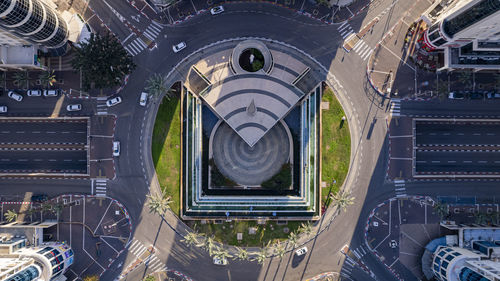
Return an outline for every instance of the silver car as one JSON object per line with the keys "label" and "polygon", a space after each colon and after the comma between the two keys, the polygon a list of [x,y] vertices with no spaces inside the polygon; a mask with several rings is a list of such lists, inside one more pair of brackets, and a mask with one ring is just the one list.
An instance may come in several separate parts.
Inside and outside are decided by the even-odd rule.
{"label": "silver car", "polygon": [[21,102],[23,99],[22,95],[19,94],[13,91],[9,91],[8,93],[8,97],[13,99],[19,102]]}

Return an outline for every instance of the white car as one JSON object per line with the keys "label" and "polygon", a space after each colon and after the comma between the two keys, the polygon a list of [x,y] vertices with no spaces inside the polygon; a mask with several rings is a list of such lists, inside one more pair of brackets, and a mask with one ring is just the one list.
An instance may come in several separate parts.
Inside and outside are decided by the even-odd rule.
{"label": "white car", "polygon": [[210,11],[212,15],[220,14],[220,13],[224,12],[224,10],[223,6],[219,6],[212,8]]}
{"label": "white car", "polygon": [[148,97],[148,93],[144,92],[142,92],[140,98],[139,103],[141,106],[145,106],[147,102]]}
{"label": "white car", "polygon": [[8,97],[13,99],[19,102],[21,102],[23,99],[22,95],[19,94],[13,91],[9,91],[8,93]]}
{"label": "white car", "polygon": [[66,109],[68,111],[80,111],[82,107],[81,108],[81,104],[71,104],[67,106]]}
{"label": "white car", "polygon": [[58,91],[56,90],[44,90],[43,93],[44,96],[47,97],[56,97],[58,95]]}
{"label": "white car", "polygon": [[109,107],[116,105],[122,102],[122,101],[121,97],[116,97],[111,99],[110,99],[106,101],[106,105]]}
{"label": "white car", "polygon": [[307,253],[307,247],[303,247],[301,248],[296,250],[295,253],[297,256],[301,256]]}
{"label": "white car", "polygon": [[186,47],[186,43],[185,42],[181,42],[176,45],[173,45],[172,48],[174,52],[174,53],[178,53],[179,52]]}
{"label": "white car", "polygon": [[224,259],[217,258],[219,257],[214,257],[213,259],[213,263],[216,265],[227,265],[228,263],[227,259],[223,258]]}
{"label": "white car", "polygon": [[7,106],[0,106],[0,113],[6,113],[7,111]]}
{"label": "white car", "polygon": [[27,92],[27,96],[40,96],[42,95],[42,91],[40,90],[28,90]]}
{"label": "white car", "polygon": [[113,141],[113,156],[119,156],[120,154],[120,142],[118,141]]}

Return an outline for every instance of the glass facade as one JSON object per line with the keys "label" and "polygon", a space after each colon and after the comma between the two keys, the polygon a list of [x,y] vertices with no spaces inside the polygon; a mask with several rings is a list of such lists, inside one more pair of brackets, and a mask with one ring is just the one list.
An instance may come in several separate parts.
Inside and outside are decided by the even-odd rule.
{"label": "glass facade", "polygon": [[7,11],[9,6],[14,2],[14,8],[9,12],[0,18],[0,25],[7,30],[12,31],[20,37],[39,43],[50,48],[57,48],[62,46],[66,43],[68,35],[68,30],[67,25],[63,19],[57,15],[55,11],[38,0],[3,0],[0,4],[0,13]]}
{"label": "glass facade", "polygon": [[38,268],[34,266],[30,266],[25,269],[19,272],[12,277],[7,279],[9,281],[29,281],[37,279],[40,275],[40,272]]}
{"label": "glass facade", "polygon": [[446,34],[451,38],[457,33],[466,28],[482,20],[500,10],[500,0],[483,0],[465,10],[457,16],[443,22],[443,29]]}
{"label": "glass facade", "polygon": [[464,267],[460,272],[459,277],[460,281],[487,281],[490,280],[486,278],[472,270],[470,268]]}

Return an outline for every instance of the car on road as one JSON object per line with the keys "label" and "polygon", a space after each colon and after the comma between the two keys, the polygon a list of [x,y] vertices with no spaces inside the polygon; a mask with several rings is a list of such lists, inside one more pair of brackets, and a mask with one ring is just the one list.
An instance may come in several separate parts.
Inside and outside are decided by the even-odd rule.
{"label": "car on road", "polygon": [[28,90],[27,92],[27,96],[40,96],[42,95],[42,91],[40,90]]}
{"label": "car on road", "polygon": [[221,13],[225,11],[224,10],[223,6],[217,6],[213,8],[210,11],[212,15],[216,15]]}
{"label": "car on road", "polygon": [[218,257],[213,257],[213,263],[216,265],[227,265],[228,263],[227,259],[223,258],[222,259]]}
{"label": "car on road", "polygon": [[449,99],[459,99],[461,100],[465,98],[465,94],[458,92],[450,92],[448,96]]}
{"label": "car on road", "polygon": [[0,113],[7,113],[7,106],[0,106]]}
{"label": "car on road", "polygon": [[148,93],[144,92],[142,92],[140,98],[139,103],[141,106],[145,106],[147,102],[148,97]]}
{"label": "car on road", "polygon": [[174,53],[178,53],[179,52],[182,50],[187,46],[185,42],[181,42],[177,44],[172,46],[172,48],[174,52]]}
{"label": "car on road", "polygon": [[23,99],[22,95],[19,94],[13,91],[9,91],[8,93],[8,97],[13,99],[19,102],[21,102]]}
{"label": "car on road", "polygon": [[66,110],[69,111],[80,111],[82,107],[81,104],[69,104],[71,105],[67,105]]}
{"label": "car on road", "polygon": [[48,200],[48,196],[45,194],[39,194],[35,195],[32,195],[31,200],[31,202],[43,202]]}
{"label": "car on road", "polygon": [[297,256],[301,256],[307,253],[308,250],[307,247],[303,247],[298,249],[295,251],[295,253]]}
{"label": "car on road", "polygon": [[58,91],[56,90],[44,90],[43,93],[44,96],[47,97],[54,97],[58,96]]}
{"label": "car on road", "polygon": [[113,141],[113,156],[119,156],[120,154],[120,142],[118,141]]}
{"label": "car on road", "polygon": [[116,105],[122,102],[122,101],[121,97],[115,97],[106,101],[106,105],[109,107]]}

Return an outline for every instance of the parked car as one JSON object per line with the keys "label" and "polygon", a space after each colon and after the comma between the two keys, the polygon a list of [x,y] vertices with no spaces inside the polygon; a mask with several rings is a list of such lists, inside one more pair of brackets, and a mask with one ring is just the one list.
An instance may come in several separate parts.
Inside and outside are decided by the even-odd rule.
{"label": "parked car", "polygon": [[489,92],[487,95],[487,98],[490,99],[494,98],[495,99],[499,99],[500,97],[500,93]]}
{"label": "parked car", "polygon": [[217,257],[213,257],[213,263],[216,265],[227,265],[228,263],[227,259],[223,258],[221,259]]}
{"label": "parked car", "polygon": [[139,103],[141,106],[145,106],[147,102],[148,97],[148,93],[142,92],[140,98]]}
{"label": "parked car", "polygon": [[483,93],[478,92],[474,92],[469,95],[471,99],[484,99],[484,97]]}
{"label": "parked car", "polygon": [[40,96],[42,95],[42,91],[40,90],[28,90],[27,92],[27,96]]}
{"label": "parked car", "polygon": [[220,14],[220,13],[224,12],[224,10],[223,6],[219,6],[212,8],[210,11],[212,15]]}
{"label": "parked car", "polygon": [[71,104],[66,107],[67,111],[80,111],[82,107],[81,108],[81,104]]}
{"label": "parked car", "polygon": [[176,53],[177,53],[184,49],[186,47],[186,43],[185,42],[181,42],[177,44],[172,46],[172,48],[175,54]]}
{"label": "parked car", "polygon": [[464,93],[456,92],[450,92],[448,98],[451,99],[463,99],[465,98],[465,94]]}
{"label": "parked car", "polygon": [[7,106],[0,106],[0,113],[7,113]]}
{"label": "parked car", "polygon": [[9,91],[8,93],[8,97],[13,99],[19,102],[21,102],[23,99],[22,95],[17,93],[13,91]]}
{"label": "parked car", "polygon": [[298,249],[295,251],[295,253],[297,256],[301,256],[307,253],[308,250],[307,247],[303,247]]}
{"label": "parked car", "polygon": [[116,105],[122,102],[122,101],[121,97],[115,97],[106,101],[106,105],[109,107]]}
{"label": "parked car", "polygon": [[35,195],[32,195],[31,200],[33,202],[43,202],[48,200],[48,196],[45,194],[39,194]]}
{"label": "parked car", "polygon": [[47,97],[56,97],[58,95],[58,91],[56,90],[44,90],[43,93],[44,96]]}
{"label": "parked car", "polygon": [[119,156],[120,154],[120,142],[118,141],[113,141],[113,156]]}

